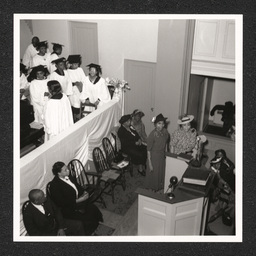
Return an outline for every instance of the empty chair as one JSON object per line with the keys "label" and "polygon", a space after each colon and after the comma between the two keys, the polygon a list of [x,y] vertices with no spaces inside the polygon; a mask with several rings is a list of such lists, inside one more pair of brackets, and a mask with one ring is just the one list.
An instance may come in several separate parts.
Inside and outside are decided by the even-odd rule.
{"label": "empty chair", "polygon": [[124,176],[117,170],[115,170],[111,169],[103,154],[103,153],[99,147],[95,147],[93,151],[93,159],[95,167],[98,173],[101,174],[100,182],[102,183],[104,187],[103,189],[104,193],[105,193],[112,196],[112,201],[114,204],[115,200],[114,193],[114,189],[116,185],[121,185],[124,191],[126,187]]}
{"label": "empty chair", "polygon": [[106,157],[106,159],[109,165],[112,169],[120,170],[124,176],[125,172],[125,171],[129,171],[132,178],[133,174],[133,170],[132,165],[128,156],[121,153],[121,151],[117,152],[114,148],[112,144],[108,138],[106,137],[104,137],[102,141],[103,147]]}
{"label": "empty chair", "polygon": [[81,101],[80,106],[80,119],[84,117],[84,113],[86,115],[92,112],[93,111],[93,107],[95,111],[97,108],[97,106],[95,104],[91,103],[85,103],[87,102],[83,103]]}
{"label": "empty chair", "polygon": [[103,191],[101,187],[99,182],[100,180],[100,176],[98,173],[92,172],[88,172],[85,170],[83,165],[80,160],[76,159],[74,159],[69,162],[68,167],[70,171],[70,174],[81,187],[85,189],[88,193],[89,194],[88,203],[98,202],[102,204],[106,209],[106,205],[102,197],[102,193]]}

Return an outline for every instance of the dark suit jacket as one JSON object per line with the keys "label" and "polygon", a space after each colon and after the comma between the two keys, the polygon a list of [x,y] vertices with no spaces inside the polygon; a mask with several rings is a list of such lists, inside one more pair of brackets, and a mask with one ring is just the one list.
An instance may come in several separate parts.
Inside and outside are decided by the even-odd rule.
{"label": "dark suit jacket", "polygon": [[[64,217],[73,217],[75,213],[77,208],[76,199],[76,193],[74,189],[69,185],[58,177],[56,176],[55,176],[51,183],[50,188],[50,192],[52,200],[54,201],[57,206],[61,208]],[[76,185],[78,192],[78,197],[82,194],[84,190],[70,177],[70,180]]]}
{"label": "dark suit jacket", "polygon": [[132,126],[130,128],[132,132],[132,133],[130,132],[121,125],[118,131],[118,136],[121,142],[121,147],[123,152],[129,152],[137,147],[135,143],[140,139],[140,137],[136,131]]}
{"label": "dark suit jacket", "polygon": [[25,227],[27,231],[30,236],[56,236],[57,234],[57,230],[61,228],[64,228],[64,220],[60,211],[52,201],[48,198],[44,205],[45,210],[46,214],[44,214],[40,211],[30,202],[29,203],[23,213],[23,220]]}

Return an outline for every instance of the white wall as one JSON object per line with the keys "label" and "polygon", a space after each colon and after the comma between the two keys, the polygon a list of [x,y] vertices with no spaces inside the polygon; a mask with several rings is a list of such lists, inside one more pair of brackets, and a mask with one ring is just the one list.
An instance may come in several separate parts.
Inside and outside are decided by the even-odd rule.
{"label": "white wall", "polygon": [[115,77],[123,79],[124,75],[124,59],[128,59],[153,62],[156,62],[157,50],[158,26],[158,20],[105,20],[99,19],[97,20],[75,20],[82,22],[93,22],[98,24],[98,35],[99,57],[99,63],[103,69],[103,77]]}
{"label": "white wall", "polygon": [[161,20],[159,23],[159,38],[158,45],[157,68],[156,75],[155,98],[155,113],[157,116],[160,112],[166,117],[167,117],[170,122],[168,129],[170,133],[177,129],[178,124],[177,123],[178,118],[180,109],[181,91],[182,84],[183,78],[184,61],[185,57],[186,30],[187,22],[189,21],[183,20]]}
{"label": "white wall", "polygon": [[67,20],[33,20],[33,32],[39,37],[40,41],[45,41],[47,39],[50,52],[52,52],[52,46],[54,46],[50,43],[59,43],[64,45],[62,53],[63,58],[64,57],[68,57],[69,53],[69,48],[70,42],[69,44],[68,24]]}
{"label": "white wall", "polygon": [[[219,79],[214,79],[213,85],[212,96],[211,101],[210,110],[216,105],[218,104],[225,105],[223,104],[227,101],[232,101],[235,105],[235,81],[231,80]],[[213,120],[213,117],[209,115],[209,120]]]}
{"label": "white wall", "polygon": [[31,31],[30,30],[28,26],[24,20],[21,20],[20,23],[20,59],[22,59],[26,49],[31,42],[33,36]]}
{"label": "white wall", "polygon": [[[158,20],[102,20],[73,20],[71,21],[90,22],[94,22],[98,24],[98,35],[99,57],[99,63],[103,69],[103,77],[115,77],[123,79],[124,73],[124,59],[129,59],[153,62],[156,62],[157,54],[158,22]],[[56,42],[66,45],[63,49],[62,56],[67,57],[69,54],[70,44],[72,43],[69,39],[69,28],[67,20],[33,20],[33,29],[35,34],[42,40],[48,40],[50,49],[52,52],[52,46],[49,42]]]}

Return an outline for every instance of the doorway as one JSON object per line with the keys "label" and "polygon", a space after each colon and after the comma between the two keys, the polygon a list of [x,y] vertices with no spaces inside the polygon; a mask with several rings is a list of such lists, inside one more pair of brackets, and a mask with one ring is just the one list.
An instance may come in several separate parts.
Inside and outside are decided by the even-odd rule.
{"label": "doorway", "polygon": [[98,64],[99,62],[98,51],[98,34],[97,23],[79,22],[69,21],[70,27],[70,45],[71,53],[69,54],[80,54],[82,57],[82,62],[81,66],[86,74],[87,76],[88,74],[88,67],[86,67],[88,64],[93,63]]}
{"label": "doorway", "polygon": [[125,93],[125,113],[128,114],[132,113],[136,109],[140,109],[144,112],[145,116],[143,118],[143,122],[145,125],[147,136],[153,129],[153,124],[151,121],[154,115],[154,98],[155,92],[156,70],[156,63],[140,61],[133,60],[129,60],[125,59],[124,62],[124,78],[129,84],[132,90]]}

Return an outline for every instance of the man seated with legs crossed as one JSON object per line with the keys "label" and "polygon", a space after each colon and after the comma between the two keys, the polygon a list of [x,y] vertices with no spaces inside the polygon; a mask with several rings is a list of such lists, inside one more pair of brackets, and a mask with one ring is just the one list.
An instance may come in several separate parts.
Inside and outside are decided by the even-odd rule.
{"label": "man seated with legs crossed", "polygon": [[57,207],[50,199],[46,197],[43,191],[38,189],[34,189],[29,192],[29,202],[25,203],[23,207],[23,220],[25,227],[27,231],[30,236],[82,236],[84,235],[84,231],[82,222],[78,220],[74,220],[64,219],[61,212]]}

